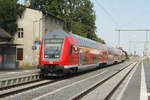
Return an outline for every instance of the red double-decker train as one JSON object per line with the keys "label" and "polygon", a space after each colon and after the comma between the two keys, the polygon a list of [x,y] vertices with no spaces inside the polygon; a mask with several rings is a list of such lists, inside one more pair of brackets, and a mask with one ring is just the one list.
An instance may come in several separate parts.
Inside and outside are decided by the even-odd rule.
{"label": "red double-decker train", "polygon": [[52,76],[62,75],[68,73],[75,73],[80,71],[92,69],[98,67],[105,65],[108,65],[121,62],[125,60],[126,59],[125,54],[123,50],[111,47],[108,46],[100,43],[83,37],[70,33],[65,32],[61,30],[57,30],[44,34],[41,44],[40,53],[40,59],[39,61],[41,72],[45,74],[45,75]]}

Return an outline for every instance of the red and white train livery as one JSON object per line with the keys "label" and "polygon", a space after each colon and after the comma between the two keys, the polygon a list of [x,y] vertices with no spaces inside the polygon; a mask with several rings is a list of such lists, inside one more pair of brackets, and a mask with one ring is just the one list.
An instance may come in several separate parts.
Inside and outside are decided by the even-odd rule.
{"label": "red and white train livery", "polygon": [[61,30],[55,30],[44,35],[41,43],[40,54],[40,58],[39,62],[40,64],[40,68],[43,73],[47,75],[57,75],[67,73],[73,73],[84,70],[92,69],[105,64],[110,64],[117,63],[121,62],[125,60],[125,54],[122,50],[115,48],[113,48],[95,41],[76,35],[75,34],[67,33]]}

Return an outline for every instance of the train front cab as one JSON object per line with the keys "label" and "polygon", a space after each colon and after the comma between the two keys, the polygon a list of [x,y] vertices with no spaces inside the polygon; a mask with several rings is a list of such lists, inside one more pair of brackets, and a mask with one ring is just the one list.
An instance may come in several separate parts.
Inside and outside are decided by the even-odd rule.
{"label": "train front cab", "polygon": [[55,31],[57,32],[51,32],[44,35],[43,40],[41,45],[40,54],[40,68],[43,73],[48,75],[53,75],[58,74],[56,75],[63,73],[73,72],[77,71],[77,68],[79,60],[78,53],[78,49],[76,47],[77,43],[75,39],[70,35],[64,32],[60,32],[62,33]]}

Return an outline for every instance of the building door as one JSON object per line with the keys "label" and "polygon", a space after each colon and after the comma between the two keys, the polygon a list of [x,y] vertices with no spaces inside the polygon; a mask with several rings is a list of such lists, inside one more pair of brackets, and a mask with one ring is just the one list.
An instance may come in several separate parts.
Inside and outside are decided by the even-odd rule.
{"label": "building door", "polygon": [[16,48],[14,47],[8,47],[10,48],[5,47],[4,49],[3,47],[3,64],[2,65],[3,69],[16,69]]}

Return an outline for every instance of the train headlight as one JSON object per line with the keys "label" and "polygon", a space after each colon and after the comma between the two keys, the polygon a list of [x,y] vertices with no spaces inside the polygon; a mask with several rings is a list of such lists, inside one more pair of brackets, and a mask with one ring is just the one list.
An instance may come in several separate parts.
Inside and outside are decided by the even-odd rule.
{"label": "train headlight", "polygon": [[44,58],[48,58],[48,55],[45,55]]}
{"label": "train headlight", "polygon": [[60,56],[59,55],[55,55],[55,58],[59,58]]}

